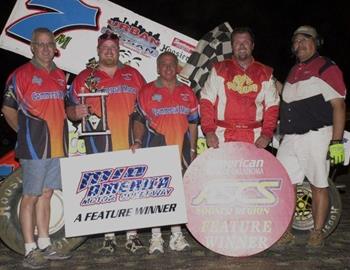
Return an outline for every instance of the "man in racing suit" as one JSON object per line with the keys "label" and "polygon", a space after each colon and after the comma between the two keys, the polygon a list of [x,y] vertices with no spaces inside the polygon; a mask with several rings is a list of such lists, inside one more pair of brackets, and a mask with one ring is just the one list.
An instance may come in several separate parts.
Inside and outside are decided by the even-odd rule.
{"label": "man in racing suit", "polygon": [[234,141],[239,141],[253,143],[260,148],[265,148],[272,138],[276,125],[278,114],[279,98],[272,72],[272,68],[254,60],[252,53],[254,46],[254,35],[250,29],[245,27],[241,27],[233,30],[231,38],[233,53],[233,58],[219,62],[214,65],[204,86],[201,92],[200,106],[201,118],[201,127],[206,137],[208,147],[218,148],[220,143]]}

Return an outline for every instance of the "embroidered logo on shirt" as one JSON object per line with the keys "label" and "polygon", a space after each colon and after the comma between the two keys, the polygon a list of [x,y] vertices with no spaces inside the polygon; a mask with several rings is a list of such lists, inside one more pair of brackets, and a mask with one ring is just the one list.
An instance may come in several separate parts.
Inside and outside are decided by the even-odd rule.
{"label": "embroidered logo on shirt", "polygon": [[257,92],[258,90],[258,86],[245,74],[243,75],[236,75],[231,82],[227,82],[227,88],[234,91],[239,93],[240,94],[246,94],[252,92]]}
{"label": "embroidered logo on shirt", "polygon": [[162,96],[159,94],[154,94],[152,97],[152,101],[155,101],[160,102],[162,100]]}
{"label": "embroidered logo on shirt", "polygon": [[64,86],[65,84],[65,80],[63,79],[57,79],[57,81],[60,86]]}
{"label": "embroidered logo on shirt", "polygon": [[183,93],[181,94],[180,95],[183,101],[189,101],[190,97],[189,99],[189,94]]}
{"label": "embroidered logo on shirt", "polygon": [[124,80],[130,81],[132,78],[132,74],[130,73],[124,73],[120,75],[122,76]]}
{"label": "embroidered logo on shirt", "polygon": [[41,86],[43,80],[41,78],[34,75],[32,78],[32,82],[33,84],[37,84],[37,85]]}

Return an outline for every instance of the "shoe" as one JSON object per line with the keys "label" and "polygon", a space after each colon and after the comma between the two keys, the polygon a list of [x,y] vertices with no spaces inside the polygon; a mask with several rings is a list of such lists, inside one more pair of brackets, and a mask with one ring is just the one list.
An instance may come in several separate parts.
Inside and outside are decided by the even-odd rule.
{"label": "shoe", "polygon": [[295,237],[288,229],[281,237],[273,246],[273,248],[283,248],[289,246],[291,246],[295,244]]}
{"label": "shoe", "polygon": [[42,250],[41,251],[43,255],[44,258],[48,260],[65,260],[71,258],[72,256],[71,254],[57,248],[52,245],[49,245],[48,247]]}
{"label": "shoe", "polygon": [[116,252],[117,246],[116,240],[115,237],[113,238],[105,238],[103,244],[103,245],[98,251],[98,253],[105,255],[111,254]]}
{"label": "shoe", "polygon": [[140,239],[139,239],[137,235],[130,235],[127,239],[126,243],[125,244],[126,249],[133,253],[142,253],[146,250]]}
{"label": "shoe", "polygon": [[28,255],[26,255],[23,261],[23,267],[34,269],[41,269],[49,267],[49,263],[48,260],[45,259],[42,252],[38,249],[33,249],[35,250],[30,251]]}
{"label": "shoe", "polygon": [[173,233],[170,238],[169,245],[169,246],[171,250],[180,251],[184,250],[186,247],[190,247],[189,243],[186,240],[182,233],[181,232],[179,233]]}
{"label": "shoe", "polygon": [[149,241],[150,244],[149,249],[149,254],[158,253],[164,253],[164,249],[163,246],[164,240],[162,238],[161,234],[152,234],[152,238]]}
{"label": "shoe", "polygon": [[320,248],[324,246],[325,239],[323,235],[322,230],[312,230],[310,233],[309,240],[308,238],[307,246],[311,248]]}

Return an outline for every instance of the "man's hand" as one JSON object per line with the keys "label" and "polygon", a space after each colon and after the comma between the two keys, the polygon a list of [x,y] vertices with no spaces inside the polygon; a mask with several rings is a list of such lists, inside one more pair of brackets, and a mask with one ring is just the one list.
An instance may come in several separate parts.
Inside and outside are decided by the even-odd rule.
{"label": "man's hand", "polygon": [[136,152],[136,149],[138,149],[142,147],[142,141],[138,139],[134,141],[134,142],[130,147],[130,148],[133,154],[134,153]]}
{"label": "man's hand", "polygon": [[69,119],[73,121],[81,120],[82,118],[87,116],[90,114],[88,106],[85,104],[80,104],[78,105],[66,107],[66,112]]}
{"label": "man's hand", "polygon": [[263,135],[261,135],[255,142],[256,147],[261,148],[266,148],[268,144],[269,144],[271,140],[267,136]]}
{"label": "man's hand", "polygon": [[190,152],[191,162],[197,157],[197,153],[196,149],[191,148]]}
{"label": "man's hand", "polygon": [[334,165],[341,164],[344,162],[345,158],[345,152],[343,143],[339,142],[337,143],[333,143],[331,142],[330,146],[329,144],[328,157],[329,155],[331,165]]}
{"label": "man's hand", "polygon": [[215,132],[208,132],[206,135],[206,140],[208,147],[218,148],[219,146],[219,141],[217,135],[216,136]]}

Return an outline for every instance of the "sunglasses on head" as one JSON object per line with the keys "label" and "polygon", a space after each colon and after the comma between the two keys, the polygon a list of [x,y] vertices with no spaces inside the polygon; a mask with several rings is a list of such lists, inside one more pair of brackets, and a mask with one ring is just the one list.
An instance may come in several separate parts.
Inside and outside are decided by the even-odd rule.
{"label": "sunglasses on head", "polygon": [[116,34],[109,32],[107,32],[99,36],[98,40],[100,41],[101,40],[110,40],[108,39],[115,40],[119,40],[118,34],[117,36]]}

